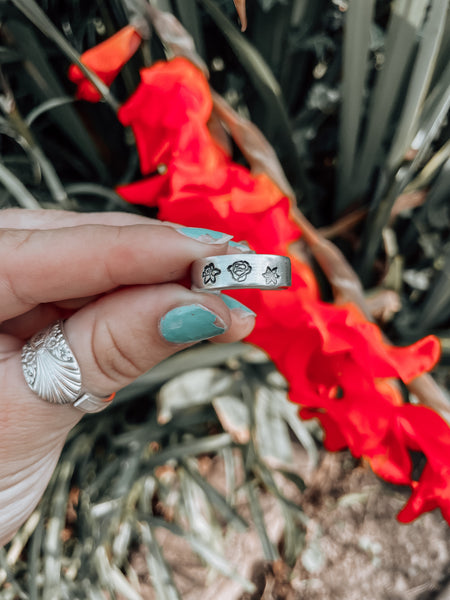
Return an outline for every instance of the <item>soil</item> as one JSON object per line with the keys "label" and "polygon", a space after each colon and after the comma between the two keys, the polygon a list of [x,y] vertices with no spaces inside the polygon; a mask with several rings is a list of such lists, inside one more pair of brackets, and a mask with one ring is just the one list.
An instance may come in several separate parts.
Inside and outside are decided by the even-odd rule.
{"label": "soil", "polygon": [[[288,488],[284,492],[301,505],[310,519],[306,534],[305,549],[292,569],[281,560],[271,563],[265,561],[258,536],[253,528],[242,534],[229,531],[224,551],[239,572],[255,584],[255,593],[243,593],[239,583],[207,571],[184,543],[167,532],[162,532],[159,539],[166,558],[175,571],[175,581],[184,600],[450,600],[450,529],[439,512],[428,513],[409,525],[400,524],[395,517],[407,499],[407,492],[387,485],[378,479],[367,465],[358,463],[348,453],[324,454],[320,465],[309,478],[306,491],[302,497]],[[283,518],[273,497],[262,493],[261,500],[266,524],[271,538],[282,548]],[[132,563],[140,582],[140,594],[144,600],[155,600],[143,555],[138,549],[132,557]],[[223,471],[218,459],[211,462],[208,478],[220,489]],[[308,478],[308,473],[302,468],[308,461],[299,447],[296,459],[301,476]],[[248,507],[242,504],[239,512],[248,517]]]}

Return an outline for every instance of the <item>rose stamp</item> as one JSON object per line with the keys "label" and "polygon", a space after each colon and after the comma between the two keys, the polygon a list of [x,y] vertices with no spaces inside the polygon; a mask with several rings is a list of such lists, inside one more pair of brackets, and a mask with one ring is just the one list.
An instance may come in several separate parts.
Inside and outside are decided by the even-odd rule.
{"label": "rose stamp", "polygon": [[251,265],[247,261],[243,260],[238,260],[240,261],[236,261],[227,267],[227,269],[231,275],[234,280],[240,283],[244,282],[249,274],[251,273],[252,269]]}

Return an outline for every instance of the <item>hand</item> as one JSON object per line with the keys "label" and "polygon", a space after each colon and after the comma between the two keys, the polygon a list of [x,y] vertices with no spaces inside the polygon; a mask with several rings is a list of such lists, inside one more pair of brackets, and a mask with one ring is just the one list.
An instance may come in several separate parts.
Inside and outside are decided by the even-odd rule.
{"label": "hand", "polygon": [[[0,211],[0,546],[8,541],[36,506],[51,476],[68,432],[84,414],[71,406],[52,405],[36,396],[26,384],[21,366],[21,349],[26,339],[56,320],[65,319],[65,335],[81,369],[83,387],[92,394],[105,397],[117,391],[164,359],[202,339],[227,342],[239,340],[249,334],[254,324],[254,315],[244,307],[230,310],[219,295],[194,292],[179,283],[187,277],[190,265],[195,259],[228,252],[228,236],[205,237],[202,232],[123,213],[80,214],[60,211],[11,209]],[[195,305],[194,311],[185,308]],[[192,316],[186,320],[186,311]]]}

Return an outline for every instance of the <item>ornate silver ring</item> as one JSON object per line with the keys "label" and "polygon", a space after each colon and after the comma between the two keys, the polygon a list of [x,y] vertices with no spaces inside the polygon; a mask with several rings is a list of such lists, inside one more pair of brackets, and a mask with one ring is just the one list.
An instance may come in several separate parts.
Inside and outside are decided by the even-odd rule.
{"label": "ornate silver ring", "polygon": [[42,399],[53,404],[66,405],[71,405],[84,412],[91,413],[99,412],[107,407],[111,398],[101,398],[93,395],[83,390],[80,369],[77,361],[65,337],[63,326],[63,321],[57,321],[39,332],[26,342],[22,349],[22,367],[26,382],[32,391]]}
{"label": "ornate silver ring", "polygon": [[215,291],[244,288],[256,288],[270,290],[289,287],[291,283],[291,266],[289,257],[274,255],[251,254],[237,254],[233,255],[226,255],[214,256],[196,260],[191,267],[192,290]]}

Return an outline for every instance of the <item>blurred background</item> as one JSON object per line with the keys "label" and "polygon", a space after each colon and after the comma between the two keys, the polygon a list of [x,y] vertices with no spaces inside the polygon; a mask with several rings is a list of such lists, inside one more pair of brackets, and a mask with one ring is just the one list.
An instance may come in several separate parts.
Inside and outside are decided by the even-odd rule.
{"label": "blurred background", "polygon": [[[0,598],[36,598],[263,599],[351,600],[355,598],[432,600],[450,598],[448,526],[439,514],[429,513],[407,527],[394,520],[405,498],[402,491],[377,481],[367,466],[346,453],[324,454],[318,425],[298,420],[297,407],[288,402],[286,383],[263,353],[243,343],[225,347],[201,345],[169,360],[120,393],[114,407],[101,416],[86,417],[70,437],[43,502],[8,547],[0,551]],[[433,332],[442,342],[442,361],[433,375],[448,398],[450,352],[450,150],[448,113],[450,106],[450,17],[448,0],[247,0],[248,29],[243,33],[232,0],[154,0],[152,6],[173,14],[192,37],[197,51],[209,69],[211,86],[241,115],[256,123],[273,146],[304,214],[325,238],[336,244],[360,278],[376,320],[391,341],[402,346]],[[0,207],[137,211],[154,217],[153,210],[126,204],[113,189],[141,178],[133,135],[116,120],[114,102],[90,103],[74,99],[75,87],[67,78],[67,68],[84,52],[142,15],[143,4],[136,0],[11,0],[0,3]],[[140,67],[171,56],[174,49],[156,27],[112,85],[111,94],[120,104],[137,88]],[[331,289],[318,264],[314,266],[324,299],[332,301]],[[234,160],[245,163],[235,146]]]}

